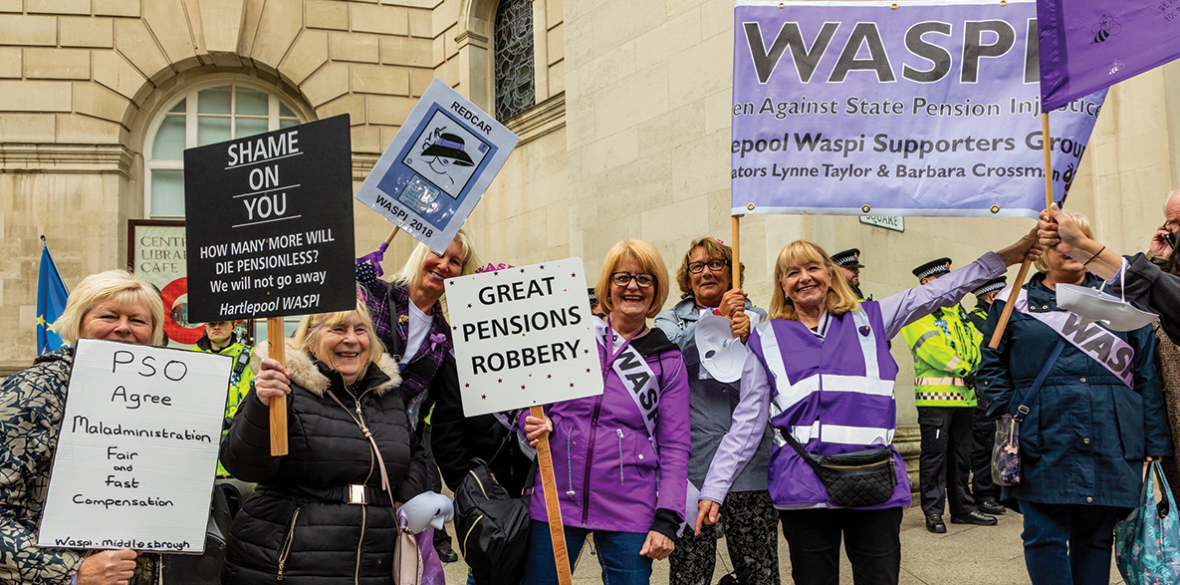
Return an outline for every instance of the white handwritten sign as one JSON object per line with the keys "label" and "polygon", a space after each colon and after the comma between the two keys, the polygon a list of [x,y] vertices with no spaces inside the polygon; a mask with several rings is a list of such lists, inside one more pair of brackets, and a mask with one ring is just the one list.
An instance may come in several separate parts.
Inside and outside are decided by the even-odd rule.
{"label": "white handwritten sign", "polygon": [[581,258],[563,260],[461,277],[447,281],[446,289],[464,410],[467,417],[602,394],[603,384],[598,349],[596,345]]}
{"label": "white handwritten sign", "polygon": [[440,254],[446,249],[519,141],[519,137],[436,77],[428,87],[356,194],[356,198]]}
{"label": "white handwritten sign", "polygon": [[85,339],[77,345],[45,507],[38,534],[38,547],[184,552],[202,553],[232,360],[228,357],[180,350]]}

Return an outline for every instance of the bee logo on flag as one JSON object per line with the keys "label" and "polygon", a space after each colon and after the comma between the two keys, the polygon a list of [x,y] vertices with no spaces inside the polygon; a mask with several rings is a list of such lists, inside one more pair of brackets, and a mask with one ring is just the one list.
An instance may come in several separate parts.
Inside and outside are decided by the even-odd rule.
{"label": "bee logo on flag", "polygon": [[1108,15],[1103,15],[1096,24],[1091,27],[1091,32],[1094,36],[1091,44],[1095,44],[1105,42],[1111,37],[1120,33],[1122,27],[1113,18]]}

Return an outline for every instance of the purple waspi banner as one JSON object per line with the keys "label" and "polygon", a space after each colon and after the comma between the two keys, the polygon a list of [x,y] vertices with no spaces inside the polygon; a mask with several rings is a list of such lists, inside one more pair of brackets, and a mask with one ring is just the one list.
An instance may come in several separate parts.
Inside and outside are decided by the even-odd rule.
{"label": "purple waspi banner", "polygon": [[1063,7],[1064,0],[1039,0],[1038,7],[1042,103],[1049,109],[1055,109],[1078,97],[1109,86],[1164,64],[1180,57],[1180,0],[1069,0],[1068,6]]}
{"label": "purple waspi banner", "polygon": [[[1037,52],[1026,41],[1037,33],[1034,0],[1010,0],[1007,5],[909,1],[893,9],[890,2],[790,2],[739,0],[735,9],[735,33],[732,144],[732,214],[771,213],[938,216],[1035,216],[1045,205]],[[1073,178],[1105,96],[1102,91],[1050,113],[1055,200],[1062,201]]]}

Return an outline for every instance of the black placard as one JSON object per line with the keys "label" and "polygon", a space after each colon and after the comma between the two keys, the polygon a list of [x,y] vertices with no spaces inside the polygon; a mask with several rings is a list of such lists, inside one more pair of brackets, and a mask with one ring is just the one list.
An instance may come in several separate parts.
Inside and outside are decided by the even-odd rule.
{"label": "black placard", "polygon": [[347,310],[355,307],[355,253],[349,116],[342,116],[185,151],[185,202],[187,225],[189,321],[196,322],[256,317],[271,317]]}

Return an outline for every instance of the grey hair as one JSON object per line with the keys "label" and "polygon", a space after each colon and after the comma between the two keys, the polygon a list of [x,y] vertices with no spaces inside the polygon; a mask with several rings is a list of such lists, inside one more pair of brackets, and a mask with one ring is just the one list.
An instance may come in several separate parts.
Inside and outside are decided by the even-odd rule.
{"label": "grey hair", "polygon": [[1165,217],[1167,214],[1167,208],[1173,197],[1180,195],[1180,188],[1178,188],[1168,193],[1163,204]]}

